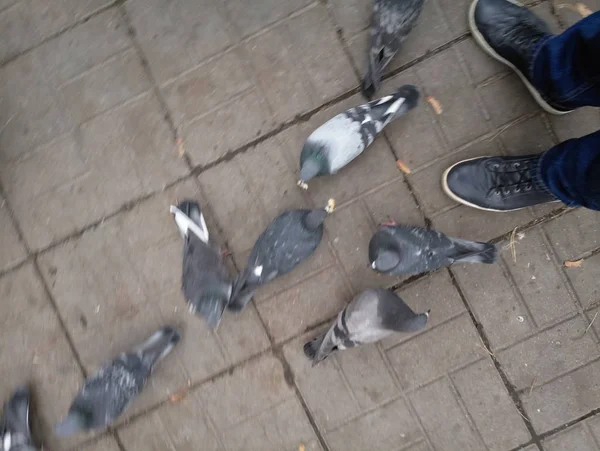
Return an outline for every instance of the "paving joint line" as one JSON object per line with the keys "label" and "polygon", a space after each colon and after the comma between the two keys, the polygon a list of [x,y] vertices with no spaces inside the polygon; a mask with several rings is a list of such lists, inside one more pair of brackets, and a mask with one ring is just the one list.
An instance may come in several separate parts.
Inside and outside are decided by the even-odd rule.
{"label": "paving joint line", "polygon": [[92,12],[90,14],[55,32],[50,34],[41,41],[26,49],[17,52],[0,62],[0,69],[2,69],[21,57],[30,53],[48,42],[65,34],[77,27],[88,22],[92,19],[111,9],[119,6],[125,3],[126,0],[116,0],[103,6]]}
{"label": "paving joint line", "polygon": [[[510,381],[504,372],[500,362],[494,354],[490,353],[489,357],[492,361],[514,405],[518,412],[522,417],[525,425],[534,443],[542,450],[541,440],[534,428],[515,387]],[[489,340],[482,324],[477,320],[455,275],[451,269],[447,268],[452,284],[457,291],[477,331],[479,338],[487,349],[491,349]]]}

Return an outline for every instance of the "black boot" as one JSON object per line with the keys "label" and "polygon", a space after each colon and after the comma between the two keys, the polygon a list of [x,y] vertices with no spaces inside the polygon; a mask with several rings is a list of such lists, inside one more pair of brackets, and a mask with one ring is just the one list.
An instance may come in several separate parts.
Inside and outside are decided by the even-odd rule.
{"label": "black boot", "polygon": [[443,189],[452,199],[463,204],[479,209],[491,211],[510,211],[558,200],[545,188],[538,174],[538,166],[541,154],[518,157],[484,157],[466,160],[457,163],[445,171],[442,180]]}
{"label": "black boot", "polygon": [[541,40],[552,35],[548,26],[528,9],[519,5],[515,0],[474,0],[469,11],[469,22],[472,33],[476,41],[489,55],[513,69],[519,76],[541,107],[548,112],[554,114],[564,114],[570,112],[552,105],[532,83],[530,69],[536,44]]}

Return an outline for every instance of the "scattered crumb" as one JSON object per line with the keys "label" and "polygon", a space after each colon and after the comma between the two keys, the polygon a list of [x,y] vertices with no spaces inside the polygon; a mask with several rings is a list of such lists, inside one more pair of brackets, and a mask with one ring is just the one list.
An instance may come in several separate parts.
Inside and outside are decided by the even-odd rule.
{"label": "scattered crumb", "polygon": [[439,101],[432,96],[428,96],[426,100],[432,107],[434,111],[437,115],[439,115],[443,113],[443,108]]}
{"label": "scattered crumb", "polygon": [[95,314],[98,314],[100,310],[100,305],[97,305],[95,309]]}
{"label": "scattered crumb", "polygon": [[327,213],[331,213],[335,210],[335,206],[336,204],[334,199],[332,198],[330,199],[329,199],[326,207],[325,208],[325,209]]}
{"label": "scattered crumb", "polygon": [[568,268],[578,268],[582,266],[584,261],[583,259],[579,259],[581,260],[571,261],[564,261],[564,266]]}
{"label": "scattered crumb", "polygon": [[516,318],[518,322],[523,323],[524,321],[524,317],[522,316],[517,316],[517,318]]}
{"label": "scattered crumb", "polygon": [[518,232],[520,233],[516,233],[518,234],[516,235],[519,240],[521,240],[525,238],[525,233],[521,232]]}
{"label": "scattered crumb", "polygon": [[189,380],[187,386],[177,390],[169,396],[169,402],[173,403],[177,403],[181,401],[187,396],[189,389],[190,385]]}
{"label": "scattered crumb", "polygon": [[568,9],[577,13],[583,18],[584,18],[592,14],[593,12],[588,6],[583,3],[579,2],[574,4],[568,3],[556,5],[560,9],[564,9],[564,8]]}
{"label": "scattered crumb", "polygon": [[304,444],[300,444],[298,450],[299,451],[305,451],[305,446]]}
{"label": "scattered crumb", "polygon": [[396,163],[398,168],[405,174],[410,174],[411,172],[410,168],[404,163],[400,160],[399,161],[398,159]]}
{"label": "scattered crumb", "polygon": [[306,190],[308,189],[308,184],[305,182],[301,180],[300,179],[297,183],[298,186],[303,189]]}
{"label": "scattered crumb", "polygon": [[176,143],[178,150],[178,155],[180,158],[184,156],[185,152],[184,143],[183,139],[180,137],[176,139]]}

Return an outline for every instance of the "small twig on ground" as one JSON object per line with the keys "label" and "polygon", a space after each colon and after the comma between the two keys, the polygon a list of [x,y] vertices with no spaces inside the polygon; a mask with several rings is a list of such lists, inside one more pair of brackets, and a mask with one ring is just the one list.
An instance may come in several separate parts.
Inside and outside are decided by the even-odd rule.
{"label": "small twig on ground", "polygon": [[591,327],[595,320],[598,314],[598,312],[596,312],[593,318],[585,330],[584,335],[586,334]]}
{"label": "small twig on ground", "polygon": [[529,395],[531,395],[533,391],[535,382],[536,382],[537,377],[535,375],[532,380],[530,388]]}
{"label": "small twig on ground", "polygon": [[490,356],[495,357],[495,356],[485,345],[480,336],[480,340],[481,344],[475,344],[479,347],[486,351]]}
{"label": "small twig on ground", "polygon": [[493,141],[494,140],[506,130],[512,126],[514,124],[507,124],[499,129],[496,134],[494,134],[490,139],[489,137],[489,141]]}
{"label": "small twig on ground", "polygon": [[529,420],[518,408],[517,411],[522,418],[529,423],[531,422]]}
{"label": "small twig on ground", "polygon": [[517,228],[518,227],[515,227],[511,235],[510,242],[511,255],[512,255],[514,263],[518,262],[517,261],[516,250],[515,243],[515,239]]}

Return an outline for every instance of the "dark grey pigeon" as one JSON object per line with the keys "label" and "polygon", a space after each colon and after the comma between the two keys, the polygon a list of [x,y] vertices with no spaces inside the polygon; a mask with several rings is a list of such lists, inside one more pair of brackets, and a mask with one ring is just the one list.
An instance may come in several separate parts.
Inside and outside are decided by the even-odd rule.
{"label": "dark grey pigeon", "polygon": [[230,310],[239,311],[248,303],[257,289],[278,276],[288,273],[304,260],[311,256],[321,242],[324,227],[323,223],[328,214],[332,212],[336,203],[331,198],[326,208],[310,210],[305,209],[289,210],[277,217],[259,237],[250,254],[246,268],[238,277],[234,285],[234,292],[229,306]]}
{"label": "dark grey pigeon", "polygon": [[497,249],[493,244],[466,240],[449,237],[437,231],[415,226],[404,226],[393,223],[388,225],[384,225],[372,237],[369,244],[369,258],[373,269],[380,273],[396,275],[403,274],[417,274],[438,269],[456,263],[478,263],[493,264],[497,258]]}
{"label": "dark grey pigeon", "polygon": [[92,429],[105,428],[114,422],[124,411],[142,390],[156,363],[167,355],[179,341],[181,337],[178,331],[171,327],[167,326],[157,331],[143,343],[127,353],[122,353],[111,362],[102,367],[97,373],[87,379],[83,387],[74,400],[67,415],[56,427],[56,433],[60,436],[67,436],[78,432]]}
{"label": "dark grey pigeon", "polygon": [[379,133],[394,119],[401,116],[417,105],[419,97],[419,90],[410,84],[400,87],[394,94],[350,109],[334,117],[318,128],[309,136],[303,147],[300,157],[300,180],[297,184],[306,190],[308,186],[306,182],[317,176],[334,174],[361,154],[376,138]]}
{"label": "dark grey pigeon", "polygon": [[428,321],[429,311],[416,315],[409,306],[392,291],[380,288],[366,290],[354,298],[352,302],[338,314],[336,321],[327,332],[306,343],[304,347],[305,354],[315,365],[336,350],[343,350],[364,344],[376,342],[395,332],[414,332],[423,328]]}
{"label": "dark grey pigeon", "polygon": [[38,451],[34,445],[30,427],[29,413],[30,411],[30,393],[28,387],[20,387],[12,394],[10,398],[5,404],[3,408],[2,418],[0,422],[0,435],[1,445],[0,449],[3,451]]}
{"label": "dark grey pigeon", "polygon": [[223,261],[223,253],[209,242],[209,233],[199,205],[193,201],[185,200],[176,207],[171,205],[170,211],[173,215],[177,226],[184,241],[183,258],[182,287],[190,312],[204,317],[213,329],[217,328],[232,293],[232,283]]}
{"label": "dark grey pigeon", "polygon": [[363,82],[363,91],[369,98],[379,89],[383,72],[386,67],[399,50],[401,45],[414,26],[422,10],[424,0],[374,0],[371,28],[371,46],[368,56],[368,70]]}

